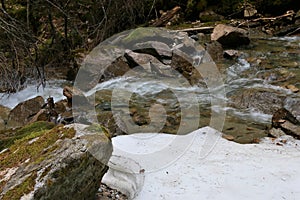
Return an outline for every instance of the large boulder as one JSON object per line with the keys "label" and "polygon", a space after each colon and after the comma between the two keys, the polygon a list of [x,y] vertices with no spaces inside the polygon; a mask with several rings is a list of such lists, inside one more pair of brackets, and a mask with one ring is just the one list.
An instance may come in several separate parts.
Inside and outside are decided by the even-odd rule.
{"label": "large boulder", "polygon": [[47,131],[34,131],[16,142],[0,154],[0,199],[6,200],[17,199],[81,199],[94,199],[100,184],[102,177],[107,170],[107,163],[112,153],[112,145],[106,129],[98,125],[85,126],[87,125],[74,124],[65,127],[59,126]]}
{"label": "large boulder", "polygon": [[217,41],[223,45],[225,47],[236,47],[242,45],[248,45],[250,42],[250,40],[248,36],[248,32],[247,31],[243,29],[230,26],[229,25],[219,24],[214,29],[212,34],[211,35],[211,40],[213,41]]}
{"label": "large boulder", "polygon": [[21,126],[22,126],[28,123],[36,113],[38,113],[45,102],[43,98],[44,97],[38,96],[37,97],[30,99],[20,103],[14,108],[10,111],[9,117],[9,121],[13,121],[17,123]]}

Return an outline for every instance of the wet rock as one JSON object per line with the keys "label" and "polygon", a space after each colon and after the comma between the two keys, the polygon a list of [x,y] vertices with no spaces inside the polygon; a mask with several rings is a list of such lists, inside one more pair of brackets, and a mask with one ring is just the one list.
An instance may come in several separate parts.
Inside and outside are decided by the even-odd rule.
{"label": "wet rock", "polygon": [[248,36],[248,32],[247,31],[243,29],[230,26],[229,25],[219,24],[214,29],[212,34],[211,35],[211,40],[217,41],[223,45],[225,47],[235,47],[243,45],[248,45],[250,42],[250,40]]}
{"label": "wet rock", "polygon": [[299,123],[296,125],[290,122],[290,121],[286,121],[282,123],[281,126],[283,130],[284,130],[286,134],[291,135],[296,138],[299,139],[300,139],[300,123]]}
{"label": "wet rock", "polygon": [[300,120],[300,98],[294,97],[295,98],[288,97],[284,102],[284,106],[288,111],[292,113],[293,117],[294,115],[299,122]]}
{"label": "wet rock", "polygon": [[[123,135],[127,134],[127,133],[123,131],[120,127],[122,127],[121,121],[117,121],[120,120],[120,119],[113,115],[111,111],[98,111],[97,109],[97,119],[99,124],[107,128],[109,131],[111,135],[111,137],[114,137],[119,135]],[[117,119],[114,118],[116,117]]]}
{"label": "wet rock", "polygon": [[61,100],[57,102],[55,102],[55,111],[58,113],[62,113],[66,112],[66,111],[68,107],[67,102],[68,104],[67,100],[63,99],[65,100]]}
{"label": "wet rock", "polygon": [[48,121],[49,119],[49,117],[47,109],[42,109],[31,119],[30,123],[36,122],[39,121]]}
{"label": "wet rock", "polygon": [[[56,127],[49,131],[38,132],[31,136],[19,141],[18,144],[12,145],[7,152],[0,154],[1,160],[0,171],[2,175],[0,181],[1,191],[0,198],[4,200],[17,199],[94,199],[103,175],[108,170],[107,164],[112,152],[112,146],[110,138],[107,137],[107,131],[98,125],[90,126],[75,124],[74,126],[62,127],[63,126]],[[73,129],[76,125],[76,131]],[[7,173],[13,170],[9,175]]]}
{"label": "wet rock", "polygon": [[134,45],[134,48],[137,48],[132,51],[139,53],[149,54],[161,60],[166,59],[171,59],[172,55],[172,51],[170,47],[166,44],[161,42],[153,41],[147,41],[149,42],[138,43]]}
{"label": "wet rock", "polygon": [[15,108],[10,111],[9,118],[10,121],[14,121],[21,125],[21,126],[27,124],[32,118],[35,114],[39,112],[41,108],[44,104],[44,100],[43,97],[39,96],[36,97],[31,99],[30,99],[18,104]]}
{"label": "wet rock", "polygon": [[290,121],[295,124],[299,123],[298,122],[298,120],[293,115],[293,114],[286,109],[285,108],[281,108],[279,109],[273,114],[272,121],[272,126],[276,128],[280,128],[282,123],[284,123],[286,121]]}
{"label": "wet rock", "polygon": [[290,135],[298,139],[300,139],[300,123],[293,114],[286,109],[285,108],[281,108],[275,112],[272,118],[272,127],[278,129],[279,129],[286,134]]}
{"label": "wet rock", "polygon": [[201,75],[193,65],[193,60],[192,62],[191,58],[187,57],[182,53],[180,52],[176,52],[178,53],[173,54],[171,66],[174,69],[184,76],[189,82],[192,85],[198,85],[203,83],[203,79]]}
{"label": "wet rock", "polygon": [[88,102],[86,98],[85,98],[83,93],[79,90],[78,89],[73,87],[65,86],[63,90],[63,94],[67,99],[68,103],[68,107],[72,107],[72,104],[88,104]]}
{"label": "wet rock", "polygon": [[240,56],[240,52],[239,51],[230,49],[231,50],[225,50],[223,56],[228,59],[232,59],[236,58]]}
{"label": "wet rock", "polygon": [[250,89],[246,89],[230,97],[232,101],[233,106],[237,108],[244,109],[253,109],[256,111],[267,114],[274,114],[278,109],[282,108],[285,99],[285,95],[281,94],[274,90],[268,89],[256,89],[252,88]]}
{"label": "wet rock", "polygon": [[212,41],[206,44],[206,49],[207,51],[214,61],[222,60],[223,56],[223,48],[221,44],[219,42],[215,41]]}
{"label": "wet rock", "polygon": [[130,50],[127,50],[125,54],[125,56],[130,66],[133,68],[138,66],[139,67],[146,72],[150,73],[163,77],[170,74],[165,72],[164,69],[169,69],[171,68],[162,63],[155,57],[149,54],[136,53]]}
{"label": "wet rock", "polygon": [[108,66],[105,69],[101,76],[99,81],[100,83],[111,79],[113,78],[122,76],[131,69],[126,60],[123,56],[121,56],[114,61]]}

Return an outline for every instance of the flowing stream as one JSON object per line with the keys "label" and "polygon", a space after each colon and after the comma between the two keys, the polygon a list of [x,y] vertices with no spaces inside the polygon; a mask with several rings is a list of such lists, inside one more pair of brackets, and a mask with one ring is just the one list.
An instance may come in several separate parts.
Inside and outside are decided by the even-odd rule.
{"label": "flowing stream", "polygon": [[[227,114],[223,130],[223,132],[233,136],[235,141],[242,143],[249,143],[267,135],[265,130],[270,126],[272,115],[250,108],[240,108],[232,105],[232,97],[237,95],[248,89],[260,89],[273,92],[286,97],[284,107],[295,106],[294,102],[300,100],[300,93],[294,93],[289,89],[282,86],[291,85],[300,88],[300,37],[276,37],[272,38],[253,38],[250,46],[237,49],[242,53],[237,60],[222,60],[217,64],[224,79],[227,98],[227,107],[210,107],[211,96],[207,88],[193,87],[177,87],[169,88],[165,85],[152,80],[142,79],[135,77],[123,77],[110,80],[99,84],[92,90],[86,93],[87,97],[95,92],[100,93],[96,98],[97,107],[100,112],[110,110],[110,93],[106,97],[102,91],[111,91],[115,88],[121,88],[134,94],[129,104],[130,109],[134,107],[143,115],[147,115],[148,111],[153,103],[165,105],[167,112],[171,115],[178,115],[178,109],[180,110],[180,104],[174,93],[178,93],[182,96],[186,96],[192,92],[197,96],[201,113],[199,127],[208,126],[211,115],[211,110],[217,112],[221,110],[225,110]],[[62,88],[66,85],[70,85],[69,81],[49,81],[46,88],[37,90],[36,86],[31,85],[15,94],[1,94],[0,104],[7,107],[12,108],[24,100],[40,95],[44,97],[53,96],[56,101],[63,99],[62,92]],[[128,102],[123,102],[119,106],[124,108],[128,107]],[[189,104],[190,99],[183,99],[185,106]],[[165,132],[175,133],[168,129],[164,129]],[[172,117],[175,122],[177,117]],[[177,126],[179,124],[174,122]]]}

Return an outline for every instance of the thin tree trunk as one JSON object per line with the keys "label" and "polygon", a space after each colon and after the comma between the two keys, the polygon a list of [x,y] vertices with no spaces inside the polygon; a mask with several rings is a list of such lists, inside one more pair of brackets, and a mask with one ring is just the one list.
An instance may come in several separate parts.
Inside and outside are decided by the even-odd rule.
{"label": "thin tree trunk", "polygon": [[27,13],[26,17],[27,23],[27,28],[29,31],[30,25],[30,0],[27,0]]}
{"label": "thin tree trunk", "polygon": [[3,10],[6,11],[5,0],[1,0],[1,5]]}

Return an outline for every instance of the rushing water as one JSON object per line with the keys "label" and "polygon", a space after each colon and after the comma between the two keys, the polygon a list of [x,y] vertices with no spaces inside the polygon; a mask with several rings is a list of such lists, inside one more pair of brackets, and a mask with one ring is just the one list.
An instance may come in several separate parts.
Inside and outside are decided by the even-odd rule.
{"label": "rushing water", "polygon": [[19,103],[37,96],[41,96],[46,99],[50,96],[54,98],[54,101],[58,101],[62,99],[63,99],[62,90],[65,84],[66,85],[70,84],[69,82],[62,80],[50,80],[52,81],[48,81],[45,88],[41,87],[37,88],[36,84],[28,84],[26,88],[16,93],[7,94],[5,93],[0,93],[0,105],[7,107],[12,109],[13,108]]}
{"label": "rushing water", "polygon": [[[227,94],[231,96],[245,89],[257,88],[270,89],[289,98],[285,106],[288,107],[289,103],[299,99],[299,94],[295,94],[281,86],[291,84],[300,88],[300,37],[272,37],[274,38],[253,39],[251,45],[247,47],[239,49],[241,55],[236,61],[228,61],[219,68],[223,75]],[[210,107],[211,96],[207,88],[195,87],[183,87],[177,86],[171,87],[153,80],[142,79],[135,77],[121,77],[104,82],[99,84],[90,91],[86,93],[87,96],[91,95],[97,91],[106,90],[112,90],[115,88],[121,88],[142,97],[146,97],[150,102],[155,102],[161,104],[170,104],[169,109],[178,108],[178,100],[172,93],[164,92],[169,90],[187,97],[191,92],[197,95],[200,106],[200,112],[204,113],[203,122],[200,126],[208,125],[211,109],[217,112],[221,110],[225,110],[227,114],[223,132],[233,135],[238,142],[250,142],[255,138],[265,136],[265,132],[266,126],[270,125],[272,115],[249,109],[239,109],[232,107],[228,98],[228,106],[224,107]],[[30,85],[25,89],[15,94],[6,95],[1,93],[1,100],[0,104],[12,108],[20,102],[38,95],[45,97],[52,96],[58,101],[63,98],[62,93],[63,86],[70,83],[62,81],[50,81],[45,88],[37,90],[36,86]],[[150,108],[144,101],[141,107]],[[190,99],[185,99],[187,105]],[[123,105],[126,106],[126,101]]]}

